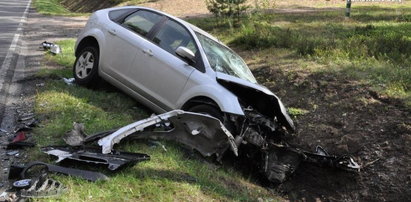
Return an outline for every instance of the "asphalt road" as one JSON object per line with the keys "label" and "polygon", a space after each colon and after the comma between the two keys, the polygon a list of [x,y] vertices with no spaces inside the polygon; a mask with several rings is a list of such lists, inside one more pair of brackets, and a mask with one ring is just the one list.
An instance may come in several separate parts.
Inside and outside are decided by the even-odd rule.
{"label": "asphalt road", "polygon": [[31,0],[0,0],[0,123],[2,123],[3,117],[3,112],[4,114],[7,107],[7,99],[10,95],[10,86],[13,78],[20,52],[20,42],[28,11]]}
{"label": "asphalt road", "polygon": [[0,0],[0,64],[2,64],[10,48],[13,39],[16,33],[22,17],[29,1],[30,0]]}

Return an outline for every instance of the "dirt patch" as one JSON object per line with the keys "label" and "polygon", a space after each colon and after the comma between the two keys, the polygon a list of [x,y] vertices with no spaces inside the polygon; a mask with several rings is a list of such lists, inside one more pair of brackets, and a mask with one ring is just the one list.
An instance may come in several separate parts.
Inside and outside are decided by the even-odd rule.
{"label": "dirt patch", "polygon": [[341,73],[313,73],[301,71],[296,73],[289,73],[293,67],[286,64],[270,65],[263,66],[260,62],[260,67],[254,69],[254,73],[264,85],[269,86],[272,91],[279,95],[287,106],[301,108],[310,112],[297,118],[296,123],[298,127],[296,143],[308,149],[314,149],[316,145],[321,145],[331,153],[340,154],[349,153],[364,167],[359,174],[351,174],[324,168],[320,168],[307,164],[302,164],[299,169],[291,179],[277,188],[282,193],[291,200],[313,201],[317,200],[326,201],[405,201],[411,197],[411,172],[409,168],[411,164],[411,115],[410,110],[405,108],[401,101],[384,97],[373,91],[366,85],[352,79]]}

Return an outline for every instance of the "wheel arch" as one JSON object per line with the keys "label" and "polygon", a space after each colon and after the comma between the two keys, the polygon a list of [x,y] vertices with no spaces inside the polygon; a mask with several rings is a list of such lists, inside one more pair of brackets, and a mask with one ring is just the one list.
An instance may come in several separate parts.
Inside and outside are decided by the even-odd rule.
{"label": "wheel arch", "polygon": [[80,53],[85,47],[92,46],[96,48],[99,54],[100,55],[101,55],[100,50],[100,46],[96,38],[92,36],[88,36],[84,38],[79,42],[75,52],[75,56],[78,57]]}
{"label": "wheel arch", "polygon": [[181,108],[181,109],[186,110],[187,110],[199,104],[204,104],[212,106],[218,108],[221,112],[221,109],[216,102],[212,99],[208,97],[204,96],[197,96],[190,99],[186,102],[185,102]]}

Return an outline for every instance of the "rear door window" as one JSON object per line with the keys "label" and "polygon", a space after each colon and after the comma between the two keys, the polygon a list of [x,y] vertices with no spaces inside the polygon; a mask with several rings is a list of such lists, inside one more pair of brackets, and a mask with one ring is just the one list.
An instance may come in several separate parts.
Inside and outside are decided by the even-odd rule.
{"label": "rear door window", "polygon": [[147,36],[147,35],[150,31],[157,23],[161,21],[162,17],[161,15],[149,11],[141,10],[140,10],[126,17],[123,22],[122,25],[127,28],[143,36]]}

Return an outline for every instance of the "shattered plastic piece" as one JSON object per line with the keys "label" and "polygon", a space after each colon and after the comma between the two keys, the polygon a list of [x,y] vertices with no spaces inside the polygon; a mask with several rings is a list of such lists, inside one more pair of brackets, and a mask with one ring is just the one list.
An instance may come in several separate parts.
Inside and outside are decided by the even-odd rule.
{"label": "shattered plastic piece", "polygon": [[26,174],[27,175],[29,170],[34,169],[32,168],[37,166],[41,167],[45,167],[49,173],[50,172],[59,173],[68,175],[82,178],[91,181],[103,180],[107,180],[108,178],[107,176],[101,173],[97,172],[90,171],[71,168],[69,168],[53,165],[44,163],[42,162],[36,161],[28,164],[21,173],[21,178],[26,178]]}
{"label": "shattered plastic piece", "polygon": [[50,52],[54,53],[52,54],[57,54],[61,53],[61,50],[59,46],[55,44],[50,42],[45,41],[41,44],[43,48],[43,50],[50,50]]}
{"label": "shattered plastic piece", "polygon": [[16,155],[20,152],[18,150],[15,150],[7,152],[7,155],[12,156]]}
{"label": "shattered plastic piece", "polygon": [[67,190],[66,189],[60,182],[44,177],[46,176],[41,176],[36,180],[33,183],[27,190],[25,189],[19,191],[21,197],[34,198],[38,198],[51,197],[60,195]]}
{"label": "shattered plastic piece", "polygon": [[83,142],[87,135],[86,135],[84,131],[85,129],[84,124],[74,122],[73,124],[73,128],[71,131],[67,132],[63,138],[63,139],[68,145],[73,146],[79,146],[83,144]]}
{"label": "shattered plastic piece", "polygon": [[0,128],[0,131],[6,133],[8,133],[8,131],[2,128]]}
{"label": "shattered plastic piece", "polygon": [[21,142],[27,139],[26,138],[26,137],[24,132],[19,132],[14,138],[12,141],[12,143]]}
{"label": "shattered plastic piece", "polygon": [[60,54],[61,52],[61,47],[60,49],[59,45],[55,45],[51,47],[50,52],[54,54]]}
{"label": "shattered plastic piece", "polygon": [[75,79],[73,78],[63,78],[63,81],[68,85],[73,85],[75,81]]}
{"label": "shattered plastic piece", "polygon": [[[106,154],[111,152],[114,144],[118,143],[123,139],[132,134],[134,138],[138,139],[149,138],[155,139],[160,138],[168,140],[176,141],[200,152],[204,156],[209,156],[216,154],[219,158],[229,147],[233,151],[235,155],[238,155],[237,148],[234,138],[232,135],[218,119],[207,115],[197,113],[187,112],[180,110],[174,110],[169,112],[138,121],[121,128],[109,135],[98,140],[98,144],[102,147],[102,153]],[[162,125],[164,130],[144,131],[151,126],[156,126],[156,124]],[[200,131],[195,135],[191,135],[194,130]],[[170,126],[165,126],[167,122],[171,123]]]}
{"label": "shattered plastic piece", "polygon": [[101,150],[89,148],[81,148],[62,146],[50,146],[41,148],[43,152],[52,155],[57,156],[58,160],[55,162],[59,162],[65,159],[69,159],[78,161],[82,162],[98,164],[108,165],[108,168],[113,171],[123,166],[137,163],[146,160],[150,160],[150,156],[146,154],[137,153],[123,152],[114,151],[109,154],[101,154],[100,151]]}
{"label": "shattered plastic piece", "polygon": [[23,179],[21,180],[15,181],[13,184],[14,187],[19,188],[25,188],[30,186],[31,185],[31,181],[33,180],[29,179]]}

